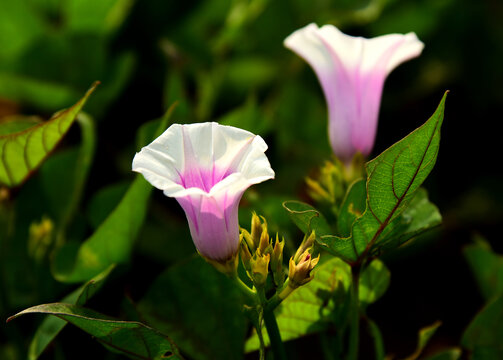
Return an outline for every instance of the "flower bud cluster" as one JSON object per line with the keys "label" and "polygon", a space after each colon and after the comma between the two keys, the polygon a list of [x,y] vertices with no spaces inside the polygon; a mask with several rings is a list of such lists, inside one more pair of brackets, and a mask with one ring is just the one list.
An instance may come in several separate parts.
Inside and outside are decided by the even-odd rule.
{"label": "flower bud cluster", "polygon": [[281,287],[285,280],[285,273],[283,269],[283,258],[284,240],[280,240],[277,234],[274,241],[269,235],[266,220],[253,213],[251,224],[251,232],[241,228],[240,239],[241,243],[240,248],[240,253],[244,268],[245,268],[249,277],[256,288],[263,288],[266,284],[269,272],[271,272],[273,282],[277,287]]}
{"label": "flower bud cluster", "polygon": [[341,203],[348,187],[354,180],[361,178],[364,174],[364,158],[361,153],[356,153],[348,167],[335,157],[334,162],[326,161],[320,168],[318,174],[312,177],[308,177],[305,179],[309,196],[314,200],[318,202],[327,203],[333,206]]}

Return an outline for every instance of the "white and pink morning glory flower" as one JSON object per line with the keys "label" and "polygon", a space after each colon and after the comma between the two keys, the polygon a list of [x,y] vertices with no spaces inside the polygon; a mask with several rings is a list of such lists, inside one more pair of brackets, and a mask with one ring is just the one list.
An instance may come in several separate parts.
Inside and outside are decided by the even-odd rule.
{"label": "white and pink morning glory flower", "polygon": [[200,254],[209,259],[219,262],[225,262],[237,254],[239,246],[238,206],[243,193],[249,186],[275,177],[265,153],[267,146],[261,137],[241,129],[212,122],[186,125],[174,124],[155,140],[136,154],[133,160],[132,170],[140,173],[155,187],[163,191],[165,195],[176,199],[185,211],[193,241]]}
{"label": "white and pink morning glory flower", "polygon": [[284,45],[296,53],[309,63],[315,72],[321,84],[328,105],[329,121],[329,137],[334,154],[348,165],[357,151],[366,156],[370,154],[374,144],[381,98],[384,82],[389,73],[400,64],[412,58],[419,56],[424,46],[414,33],[385,35],[370,39],[346,35],[332,25],[325,25],[320,28],[314,23],[296,31],[285,39]]}

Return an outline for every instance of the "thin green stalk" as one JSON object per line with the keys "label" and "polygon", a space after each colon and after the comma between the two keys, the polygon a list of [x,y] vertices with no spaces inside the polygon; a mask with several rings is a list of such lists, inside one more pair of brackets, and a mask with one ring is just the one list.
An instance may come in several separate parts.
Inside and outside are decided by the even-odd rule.
{"label": "thin green stalk", "polygon": [[263,317],[261,316],[259,316],[258,326],[256,326],[257,335],[259,339],[259,345],[260,343],[259,350],[259,360],[265,360],[265,343],[263,338],[262,329],[262,325]]}
{"label": "thin green stalk", "polygon": [[359,278],[361,269],[359,265],[352,267],[351,299],[350,326],[349,341],[348,360],[358,360],[359,333],[359,322],[360,318],[359,309]]}
{"label": "thin green stalk", "polygon": [[268,333],[270,341],[272,351],[274,356],[274,360],[287,360],[286,354],[281,337],[280,333],[275,316],[273,311],[264,310],[264,323]]}
{"label": "thin green stalk", "polygon": [[235,274],[232,278],[237,286],[244,295],[250,300],[252,304],[255,304],[259,302],[258,295],[256,291],[250,288],[241,280],[237,274]]}
{"label": "thin green stalk", "polygon": [[375,322],[369,318],[366,318],[368,325],[369,332],[372,337],[374,341],[375,357],[376,360],[384,360],[385,358],[385,350],[382,335],[379,328]]}
{"label": "thin green stalk", "polygon": [[290,286],[289,285],[289,279],[286,279],[285,283],[283,285],[267,302],[266,307],[265,305],[265,310],[269,311],[273,311],[280,303],[292,293],[294,289]]}

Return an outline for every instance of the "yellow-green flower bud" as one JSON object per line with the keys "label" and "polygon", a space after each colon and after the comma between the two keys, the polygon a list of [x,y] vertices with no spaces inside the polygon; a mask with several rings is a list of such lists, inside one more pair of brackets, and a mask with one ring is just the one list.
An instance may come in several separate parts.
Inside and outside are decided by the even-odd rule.
{"label": "yellow-green flower bud", "polygon": [[251,274],[251,264],[250,262],[252,258],[252,256],[249,250],[248,246],[245,241],[241,241],[240,246],[240,253],[242,262],[244,267],[249,274]]}
{"label": "yellow-green flower bud", "polygon": [[[263,227],[259,216],[255,213],[252,214],[251,229],[251,237],[253,241],[254,245],[254,249],[256,249],[259,247],[262,231],[263,233]],[[265,224],[265,220],[264,218],[264,222]]]}
{"label": "yellow-green flower bud", "polygon": [[245,229],[241,228],[240,231],[240,243],[246,242],[247,245],[250,250],[251,248],[251,252],[254,252],[255,250],[255,246],[252,238],[250,233]]}
{"label": "yellow-green flower bud", "polygon": [[309,236],[304,236],[304,238],[301,244],[297,250],[293,258],[296,264],[300,261],[300,257],[307,251],[312,249],[316,237],[315,235],[315,231],[313,230]]}
{"label": "yellow-green flower bud", "polygon": [[272,252],[272,247],[267,229],[267,226],[265,222],[263,225],[263,230],[260,237],[260,241],[258,249],[261,255],[262,254],[271,254]]}
{"label": "yellow-green flower bud", "polygon": [[261,255],[257,254],[254,258],[251,259],[252,278],[254,285],[258,288],[263,287],[267,280],[268,271],[268,267],[270,260],[270,254]]}
{"label": "yellow-green flower bud", "polygon": [[307,283],[312,280],[313,276],[311,272],[316,265],[319,261],[320,255],[314,259],[307,249],[300,257],[298,262],[294,261],[293,256],[290,260],[289,265],[289,286],[294,289]]}
{"label": "yellow-green flower bud", "polygon": [[40,222],[35,222],[31,224],[29,228],[28,251],[29,255],[33,258],[38,262],[42,261],[51,246],[54,227],[52,220],[44,216]]}
{"label": "yellow-green flower bud", "polygon": [[285,274],[283,270],[283,251],[285,243],[284,239],[281,241],[279,241],[279,237],[277,233],[275,244],[271,256],[271,270],[273,274],[273,278],[275,283],[278,288],[283,285],[285,278]]}

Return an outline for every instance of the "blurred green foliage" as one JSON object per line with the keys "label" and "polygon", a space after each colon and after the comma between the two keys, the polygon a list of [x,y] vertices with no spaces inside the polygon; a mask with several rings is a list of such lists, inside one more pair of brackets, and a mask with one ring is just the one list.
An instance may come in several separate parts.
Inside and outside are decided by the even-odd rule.
{"label": "blurred green foliage", "polygon": [[[102,83],[89,100],[85,110],[91,118],[73,126],[55,151],[23,185],[12,190],[0,189],[0,319],[4,319],[25,308],[62,299],[80,289],[78,284],[61,283],[58,278],[83,283],[115,261],[122,263],[90,302],[89,307],[123,319],[151,321],[166,331],[189,357],[210,358],[222,350],[231,352],[244,345],[247,323],[235,310],[235,298],[224,279],[207,264],[192,258],[194,251],[184,217],[177,203],[156,191],[147,204],[149,190],[130,173],[137,131],[142,139],[150,138],[159,122],[140,126],[159,117],[175,100],[179,103],[170,121],[184,123],[215,120],[261,134],[269,145],[268,156],[276,173],[276,179],[248,190],[243,199],[239,223],[248,225],[251,209],[267,218],[270,231],[285,235],[287,254],[293,252],[302,237],[280,204],[295,197],[308,202],[304,179],[315,172],[331,155],[326,133],[326,110],[322,92],[311,69],[300,59],[282,47],[282,41],[292,31],[311,22],[335,24],[350,34],[370,37],[386,33],[415,31],[426,46],[423,56],[399,68],[389,77],[384,90],[376,154],[413,130],[429,116],[446,88],[452,89],[443,126],[442,152],[432,178],[426,184],[446,219],[445,232],[435,238],[434,250],[411,247],[410,253],[418,253],[416,274],[395,272],[390,290],[400,288],[400,307],[405,297],[409,307],[401,312],[374,303],[367,311],[382,327],[387,350],[410,355],[416,345],[385,335],[390,326],[410,335],[425,324],[420,315],[408,324],[399,314],[423,307],[422,298],[448,299],[448,308],[428,308],[428,319],[444,321],[436,347],[456,346],[461,332],[482,302],[471,284],[457,274],[466,268],[454,259],[473,228],[494,233],[501,223],[501,177],[496,177],[494,156],[500,152],[499,132],[493,130],[495,113],[502,112],[503,5],[498,1],[408,0],[337,0],[214,0],[181,2],[158,0],[0,0],[0,124],[5,130],[5,117],[35,114],[45,117],[76,102],[96,79]],[[121,358],[97,346],[83,334],[64,329],[40,359]],[[31,339],[42,319],[25,317],[0,327],[0,359],[25,360]],[[71,268],[77,253],[88,247],[93,238],[97,248],[122,250],[77,276],[68,278],[63,261]],[[496,298],[483,315],[479,315],[463,338],[463,347],[480,352],[475,334],[490,329],[485,319],[499,317],[501,299]],[[306,355],[322,357],[324,333],[287,344],[293,359]],[[476,255],[478,250],[471,252],[470,263],[480,263],[476,277],[493,280],[493,255]],[[202,312],[222,315],[217,323],[206,323],[196,330],[180,328],[180,324],[197,324]],[[38,243],[30,230],[45,222],[54,225]],[[228,343],[218,344],[202,330],[228,339]],[[416,287],[426,278],[428,286],[419,297]],[[495,288],[481,283],[484,296],[489,296]],[[447,267],[455,270],[448,279],[439,276]],[[202,305],[199,297],[215,300],[215,295],[226,299],[221,302],[207,301]],[[456,358],[458,349],[446,350],[446,358]],[[316,324],[321,314],[312,314],[309,325]],[[33,242],[46,250],[32,252]],[[196,289],[203,280],[213,285]],[[439,260],[425,252],[440,252]],[[385,293],[382,303],[396,293]],[[121,303],[125,296],[134,306]],[[380,329],[369,331],[375,339]],[[229,334],[227,326],[240,329]],[[155,310],[163,316],[153,320]],[[391,265],[399,260],[390,255]]]}

